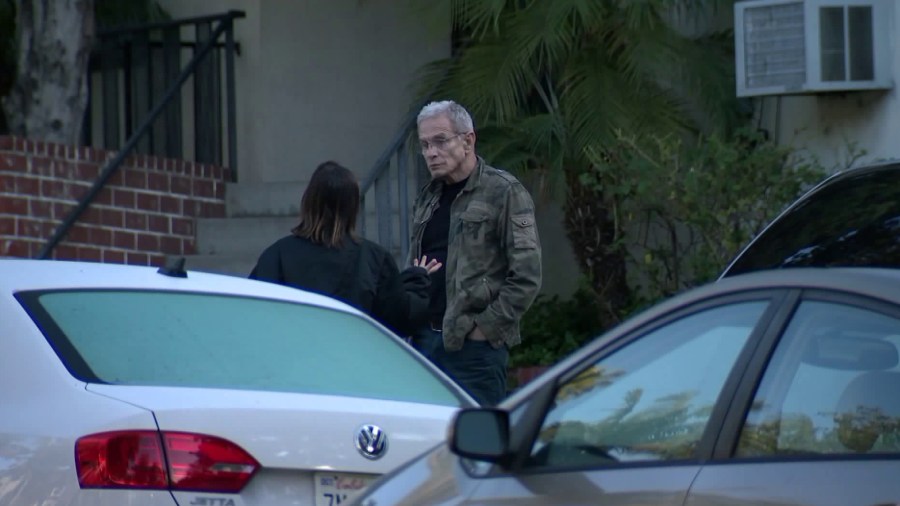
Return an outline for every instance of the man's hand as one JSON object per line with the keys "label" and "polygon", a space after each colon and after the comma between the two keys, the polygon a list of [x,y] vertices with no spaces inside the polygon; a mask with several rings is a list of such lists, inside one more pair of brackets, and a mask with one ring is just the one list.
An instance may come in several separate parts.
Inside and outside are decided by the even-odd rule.
{"label": "man's hand", "polygon": [[488,339],[476,324],[475,326],[469,334],[468,333],[467,339],[474,341],[485,341]]}

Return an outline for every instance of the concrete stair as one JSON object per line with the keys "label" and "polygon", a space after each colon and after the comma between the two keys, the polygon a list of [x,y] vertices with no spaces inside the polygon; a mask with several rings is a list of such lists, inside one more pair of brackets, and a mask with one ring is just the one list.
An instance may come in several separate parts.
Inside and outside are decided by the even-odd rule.
{"label": "concrete stair", "polygon": [[232,275],[242,277],[248,276],[255,264],[257,258],[246,255],[229,255],[215,254],[213,255],[191,255],[186,257],[186,263],[185,268],[188,270]]}
{"label": "concrete stair", "polygon": [[275,240],[290,233],[291,228],[297,224],[297,218],[293,216],[258,216],[254,217],[236,217],[216,219],[197,219],[196,240],[197,253],[201,255],[257,255],[267,246]]}
{"label": "concrete stair", "polygon": [[229,183],[226,188],[226,211],[229,217],[284,216],[298,216],[301,198],[308,181],[299,181],[297,182],[254,183]]}
{"label": "concrete stair", "polygon": [[[260,253],[274,241],[289,234],[291,229],[298,224],[300,200],[307,183],[301,182],[253,183],[230,183],[226,188],[226,217],[215,219],[197,219],[196,224],[196,255],[185,256],[187,269],[246,277],[252,269]],[[367,201],[366,217],[367,229],[366,237],[377,241],[377,228],[374,204]],[[405,260],[399,258],[399,244],[385,245],[393,252],[399,263]],[[395,205],[392,210],[395,217],[398,213]],[[394,233],[398,231],[395,218]]]}
{"label": "concrete stair", "polygon": [[226,188],[226,217],[215,219],[197,219],[196,224],[196,243],[197,255],[186,256],[186,269],[232,275],[244,277],[248,275],[263,249],[279,238],[289,234],[298,221],[300,199],[306,186],[306,181],[292,182],[260,183],[229,183]]}

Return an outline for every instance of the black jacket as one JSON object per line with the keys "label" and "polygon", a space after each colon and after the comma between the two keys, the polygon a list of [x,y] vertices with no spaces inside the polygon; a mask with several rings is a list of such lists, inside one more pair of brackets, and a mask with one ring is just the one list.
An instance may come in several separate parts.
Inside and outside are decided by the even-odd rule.
{"label": "black jacket", "polygon": [[290,235],[278,240],[263,251],[249,277],[295,287],[336,298],[367,313],[400,335],[409,335],[426,323],[429,300],[430,278],[425,268],[411,267],[400,273],[395,261],[386,249],[371,241],[361,238],[356,242],[347,240],[341,248],[331,248],[314,243],[308,239]]}

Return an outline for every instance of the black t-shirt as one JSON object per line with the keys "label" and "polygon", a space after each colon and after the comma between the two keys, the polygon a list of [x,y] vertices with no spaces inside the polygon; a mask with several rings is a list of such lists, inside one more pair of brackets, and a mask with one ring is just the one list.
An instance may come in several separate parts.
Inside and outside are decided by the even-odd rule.
{"label": "black t-shirt", "polygon": [[446,308],[446,269],[450,221],[450,208],[453,201],[464,187],[468,179],[459,182],[443,186],[442,194],[438,204],[424,230],[421,244],[422,254],[439,261],[445,266],[431,274],[431,283],[429,313],[431,324],[436,328],[440,328]]}

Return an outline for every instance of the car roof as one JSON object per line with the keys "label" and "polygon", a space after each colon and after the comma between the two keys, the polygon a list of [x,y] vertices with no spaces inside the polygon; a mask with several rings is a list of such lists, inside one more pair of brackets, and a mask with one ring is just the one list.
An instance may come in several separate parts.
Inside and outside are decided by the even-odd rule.
{"label": "car roof", "polygon": [[[633,315],[620,325],[605,332],[587,343],[578,350],[551,368],[566,369],[590,356],[609,342],[683,307],[740,292],[773,289],[816,289],[836,291],[877,299],[900,305],[900,269],[891,269],[868,267],[805,267],[762,270],[725,278],[678,294]],[[511,406],[520,402],[541,386],[542,382],[534,380],[511,396],[504,406]],[[551,373],[542,377],[552,377]]]}
{"label": "car roof", "polygon": [[740,274],[711,283],[676,296],[660,305],[680,306],[713,296],[721,296],[734,292],[758,289],[818,289],[840,291],[884,300],[891,303],[900,304],[900,270],[887,268],[865,267],[802,267],[798,268],[770,269]]}
{"label": "car roof", "polygon": [[893,159],[889,160],[884,160],[864,165],[842,169],[826,177],[821,181],[815,185],[796,201],[800,201],[817,192],[821,187],[829,185],[837,181],[852,177],[856,177],[862,175],[873,172],[892,171],[900,169],[900,159]]}
{"label": "car roof", "polygon": [[228,294],[234,294],[303,303],[359,314],[364,314],[350,305],[326,296],[278,284],[234,276],[187,270],[186,277],[178,277],[161,273],[158,267],[59,260],[42,260],[11,258],[0,258],[0,289],[7,293],[35,290],[56,290],[81,288],[96,289],[140,289]]}
{"label": "car roof", "polygon": [[[843,170],[835,173],[827,177],[794,201],[772,220],[746,245],[735,256],[720,275],[720,279],[749,271],[746,265],[750,260],[751,264],[757,256],[760,247],[764,248],[774,241],[781,239],[776,232],[781,222],[786,221],[793,213],[810,204],[824,191],[835,185],[840,185],[848,180],[868,176],[874,176],[878,178],[877,174],[885,174],[900,171],[900,160],[886,160],[879,162]],[[774,264],[762,268],[775,268]],[[818,239],[821,243],[829,237]]]}
{"label": "car roof", "polygon": [[736,275],[683,292],[645,310],[627,321],[628,330],[642,325],[678,308],[716,297],[723,297],[734,293],[755,290],[778,289],[816,289],[836,291],[877,299],[900,305],[900,270],[868,267],[803,267],[799,268],[769,269]]}

